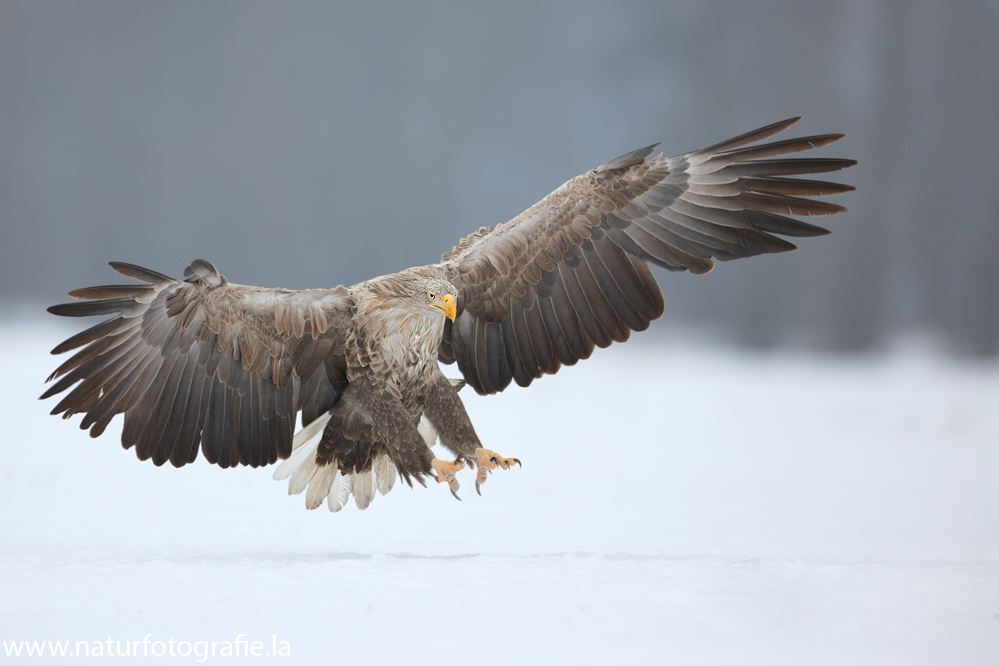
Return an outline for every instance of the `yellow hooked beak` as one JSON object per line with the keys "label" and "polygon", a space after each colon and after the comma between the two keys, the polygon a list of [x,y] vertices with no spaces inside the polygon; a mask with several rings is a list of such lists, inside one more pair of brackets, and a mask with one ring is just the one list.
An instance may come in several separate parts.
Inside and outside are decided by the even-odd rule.
{"label": "yellow hooked beak", "polygon": [[437,302],[433,303],[433,307],[434,307],[440,310],[452,321],[454,321],[456,314],[456,299],[450,294],[446,294]]}

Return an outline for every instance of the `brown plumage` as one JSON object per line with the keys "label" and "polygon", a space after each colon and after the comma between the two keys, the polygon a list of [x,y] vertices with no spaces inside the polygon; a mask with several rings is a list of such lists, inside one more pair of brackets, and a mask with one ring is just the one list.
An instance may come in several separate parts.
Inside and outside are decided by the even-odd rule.
{"label": "brown plumage", "polygon": [[[124,414],[122,444],[157,464],[185,465],[201,452],[212,464],[261,466],[285,459],[274,478],[289,478],[289,492],[305,492],[309,509],[325,501],[337,512],[352,494],[360,509],[391,488],[398,473],[407,483],[431,475],[457,489],[454,473],[465,463],[479,466],[478,483],[485,481],[485,470],[514,463],[482,448],[457,393],[462,386],[443,377],[437,362],[456,363],[466,382],[483,395],[504,390],[512,381],[522,386],[645,328],[664,313],[664,298],[647,264],[704,274],[720,261],[795,249],[784,238],[824,235],[826,230],[787,216],[833,215],[845,208],[808,198],[850,192],[850,185],[786,177],[835,171],[855,164],[853,160],[785,157],[837,141],[842,135],[823,135],[750,146],[791,126],[793,118],[683,156],[648,158],[655,146],[634,151],[571,180],[512,221],[468,235],[436,265],[408,269],[347,288],[297,291],[231,285],[208,261],[194,260],[180,281],[130,264],[112,263],[114,270],[142,284],[85,288],[69,293],[81,302],[52,306],[48,311],[61,316],[112,315],[107,320],[64,341],[52,353],[80,349],[48,377],[55,382],[41,398],[67,392],[51,413],[84,415],[80,426],[97,438],[116,414]],[[435,459],[429,447],[437,440],[456,457],[455,465]],[[298,413],[305,428],[293,437]]]}

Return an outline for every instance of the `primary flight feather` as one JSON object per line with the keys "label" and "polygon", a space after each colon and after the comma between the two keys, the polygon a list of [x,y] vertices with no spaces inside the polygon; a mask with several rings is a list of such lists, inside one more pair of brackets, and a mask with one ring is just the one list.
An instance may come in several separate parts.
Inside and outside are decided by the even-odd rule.
{"label": "primary flight feather", "polygon": [[[655,145],[629,153],[571,180],[511,221],[472,233],[433,265],[413,268],[348,287],[297,291],[230,284],[209,261],[194,260],[181,281],[138,266],[113,262],[112,269],[142,284],[83,288],[69,293],[77,302],[53,306],[48,311],[61,316],[113,315],[55,347],[53,354],[80,349],[52,373],[44,398],[66,392],[52,414],[83,414],[81,427],[97,438],[116,415],[123,414],[122,444],[144,460],[181,466],[202,455],[219,466],[280,464],[274,478],[289,480],[289,493],[306,493],[306,507],[340,510],[352,495],[361,510],[392,487],[398,475],[410,484],[429,476],[457,491],[456,473],[466,465],[477,467],[476,490],[490,470],[520,463],[483,448],[457,393],[465,382],[482,394],[501,392],[513,382],[523,386],[646,328],[664,312],[664,299],[648,263],[676,271],[708,272],[714,262],[795,249],[784,237],[818,236],[828,231],[789,216],[829,215],[846,209],[810,198],[852,191],[848,185],[789,176],[837,171],[856,163],[845,159],[785,157],[835,142],[843,135],[832,134],[756,144],[796,123],[796,117],[675,158],[651,157]],[[448,380],[438,362],[456,363],[465,381]],[[455,459],[436,459],[430,447],[439,441]],[[293,433],[300,412],[303,429]]]}

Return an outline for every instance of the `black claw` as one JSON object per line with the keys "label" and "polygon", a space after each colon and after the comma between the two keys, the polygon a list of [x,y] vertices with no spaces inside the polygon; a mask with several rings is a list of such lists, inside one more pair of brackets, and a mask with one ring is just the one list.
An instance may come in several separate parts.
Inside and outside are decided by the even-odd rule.
{"label": "black claw", "polygon": [[457,492],[453,489],[451,489],[451,492],[454,497],[459,501],[462,501],[460,497],[458,496]]}
{"label": "black claw", "polygon": [[476,491],[479,496],[481,496],[480,485],[478,481],[476,481],[475,485]]}
{"label": "black claw", "polygon": [[513,458],[514,461],[517,465],[522,467],[521,461],[519,459],[515,458]]}

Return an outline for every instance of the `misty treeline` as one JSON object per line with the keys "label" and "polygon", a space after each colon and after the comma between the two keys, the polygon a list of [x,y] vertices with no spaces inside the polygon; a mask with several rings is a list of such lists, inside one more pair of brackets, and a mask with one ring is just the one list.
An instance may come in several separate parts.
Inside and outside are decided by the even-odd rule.
{"label": "misty treeline", "polygon": [[71,288],[113,280],[107,260],[130,261],[175,275],[195,256],[210,259],[234,282],[303,288],[352,282],[436,259],[468,232],[509,219],[570,177],[639,146],[661,139],[664,153],[681,153],[789,116],[804,115],[794,134],[845,132],[849,136],[820,155],[859,159],[860,165],[833,176],[859,190],[833,200],[850,207],[849,215],[812,220],[834,231],[828,238],[802,239],[799,252],[724,264],[705,277],[660,273],[670,323],[758,345],[784,344],[847,349],[878,347],[912,330],[929,332],[960,352],[996,353],[999,339],[999,2],[661,2],[635,3],[448,3],[303,7],[253,3],[88,3],[4,2],[0,9],[0,297],[53,303]]}

